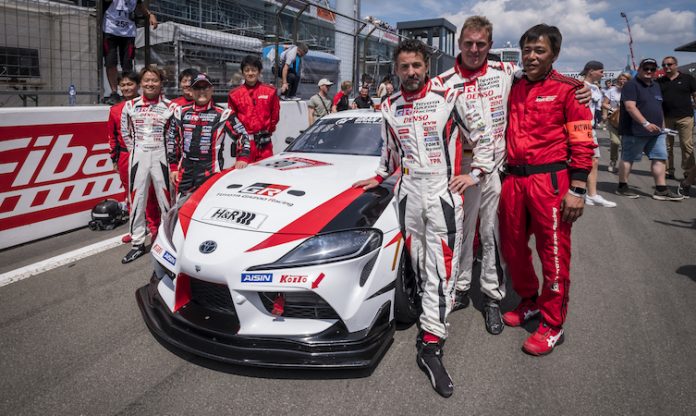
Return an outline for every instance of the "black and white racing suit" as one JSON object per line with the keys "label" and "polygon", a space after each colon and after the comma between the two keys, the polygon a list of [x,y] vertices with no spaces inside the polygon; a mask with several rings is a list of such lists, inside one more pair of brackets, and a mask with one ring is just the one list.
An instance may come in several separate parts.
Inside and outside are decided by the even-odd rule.
{"label": "black and white racing suit", "polygon": [[145,207],[147,203],[148,188],[152,183],[161,213],[166,213],[170,207],[170,192],[169,169],[166,156],[165,135],[170,123],[171,117],[177,105],[162,96],[152,101],[142,96],[126,102],[122,112],[121,129],[124,141],[130,153],[129,172],[129,194],[131,210],[130,219],[130,230],[133,246],[144,244],[146,231]]}
{"label": "black and white racing suit", "polygon": [[225,109],[214,104],[212,100],[205,106],[191,104],[176,108],[171,127],[167,133],[167,140],[168,160],[171,171],[178,171],[178,194],[182,195],[194,191],[210,177],[224,168],[224,146],[226,137],[231,140],[230,155],[241,159],[248,158],[250,153],[250,139],[244,127],[231,109]]}
{"label": "black and white racing suit", "polygon": [[447,316],[452,309],[455,277],[457,273],[462,235],[463,212],[461,195],[450,191],[448,186],[451,178],[459,173],[462,148],[462,132],[468,136],[471,130],[476,135],[487,134],[482,131],[484,125],[475,116],[465,117],[467,103],[462,102],[458,91],[436,86],[429,81],[417,93],[398,92],[387,99],[381,106],[384,119],[382,156],[376,178],[379,182],[401,167],[401,177],[396,186],[400,226],[406,247],[409,251],[422,296],[421,329],[445,340],[447,333]]}
{"label": "black and white racing suit", "polygon": [[461,67],[461,55],[457,57],[455,66],[434,79],[435,83],[461,91],[466,99],[480,98],[484,102],[483,109],[484,120],[491,130],[491,141],[465,142],[461,169],[463,173],[469,173],[480,181],[478,185],[467,188],[464,195],[464,239],[456,289],[460,291],[469,291],[472,278],[473,258],[473,249],[477,220],[480,221],[479,230],[482,253],[482,262],[480,280],[482,293],[492,299],[500,301],[505,297],[505,279],[507,269],[502,256],[498,256],[503,272],[499,277],[496,267],[496,258],[499,251],[499,229],[497,212],[501,189],[501,179],[498,172],[506,160],[505,132],[507,120],[507,103],[509,94],[517,68],[511,63],[489,61],[476,71],[470,71]]}

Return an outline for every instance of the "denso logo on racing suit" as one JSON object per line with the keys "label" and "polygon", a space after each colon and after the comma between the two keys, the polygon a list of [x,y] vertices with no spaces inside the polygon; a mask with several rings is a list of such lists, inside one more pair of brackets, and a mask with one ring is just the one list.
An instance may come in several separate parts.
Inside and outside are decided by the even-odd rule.
{"label": "denso logo on racing suit", "polygon": [[78,123],[49,125],[0,127],[0,231],[89,210],[98,202],[109,197],[119,197],[123,190],[118,175],[113,168],[106,136],[106,123]]}

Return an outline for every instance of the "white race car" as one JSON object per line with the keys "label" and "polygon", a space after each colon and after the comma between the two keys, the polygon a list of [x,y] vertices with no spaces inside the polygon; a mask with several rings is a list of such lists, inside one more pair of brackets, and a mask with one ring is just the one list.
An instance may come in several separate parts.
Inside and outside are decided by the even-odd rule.
{"label": "white race car", "polygon": [[227,171],[211,178],[184,202],[179,202],[163,219],[158,236],[151,249],[155,267],[151,282],[135,293],[143,316],[150,330],[161,340],[198,355],[235,364],[273,367],[324,368],[365,368],[375,365],[392,342],[396,321],[412,323],[418,315],[415,285],[401,234],[393,191],[395,179],[385,181],[382,185],[369,191],[350,187],[355,181],[374,176],[381,150],[381,114],[370,111],[347,111],[324,117],[293,141],[286,151],[240,170]]}

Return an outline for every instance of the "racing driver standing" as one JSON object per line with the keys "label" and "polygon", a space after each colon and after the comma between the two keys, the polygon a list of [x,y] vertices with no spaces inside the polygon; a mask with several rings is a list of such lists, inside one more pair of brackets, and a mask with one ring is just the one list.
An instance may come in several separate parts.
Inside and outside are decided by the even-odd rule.
{"label": "racing driver standing", "polygon": [[244,83],[230,92],[228,98],[228,108],[232,109],[244,126],[247,132],[252,135],[250,163],[273,156],[273,147],[271,137],[279,120],[279,99],[274,86],[261,82],[259,78],[262,68],[262,62],[257,56],[247,55],[242,61],[240,66],[244,77]]}
{"label": "racing driver standing", "polygon": [[[162,215],[170,208],[170,185],[165,143],[165,134],[174,111],[177,105],[161,95],[163,72],[155,66],[147,66],[140,71],[141,88],[143,95],[125,103],[122,111],[121,130],[126,147],[130,153],[129,168],[130,231],[132,238],[132,248],[122,259],[122,263],[130,263],[145,254],[146,219],[144,210],[148,197],[147,191],[152,183]],[[156,239],[153,233],[152,240]]]}
{"label": "racing driver standing", "polygon": [[249,138],[241,123],[230,109],[224,109],[213,102],[212,98],[214,87],[206,73],[200,73],[193,79],[191,84],[193,103],[176,109],[171,127],[167,133],[167,155],[170,166],[170,180],[178,185],[178,194],[182,195],[192,192],[200,186],[210,177],[224,168],[224,143],[226,135],[232,138],[235,144],[231,145],[231,155],[237,157],[234,167],[240,169],[247,166],[250,147]]}
{"label": "racing driver standing", "polygon": [[448,331],[447,316],[453,305],[453,294],[462,234],[463,212],[461,195],[449,189],[450,181],[459,175],[463,133],[473,139],[487,140],[486,124],[481,121],[481,100],[460,100],[460,92],[433,84],[427,77],[430,52],[424,44],[416,40],[404,40],[395,50],[396,71],[401,81],[401,91],[394,94],[383,103],[381,108],[384,119],[382,156],[376,176],[353,184],[366,190],[375,187],[401,167],[401,176],[396,188],[401,232],[413,261],[417,282],[421,292],[422,312],[419,319],[420,330],[417,341],[417,364],[428,375],[434,389],[442,396],[449,397],[453,392],[452,381],[442,362],[444,342]]}
{"label": "racing driver standing", "polygon": [[[571,226],[583,213],[587,178],[592,166],[595,145],[592,132],[592,115],[587,107],[578,103],[574,97],[575,91],[583,86],[582,82],[559,74],[551,66],[560,54],[562,38],[559,28],[540,23],[526,31],[520,39],[525,76],[513,85],[509,99],[509,118],[506,137],[507,149],[508,176],[503,183],[499,207],[499,215],[502,252],[515,290],[522,299],[518,307],[502,316],[508,326],[519,326],[532,317],[541,313],[539,328],[524,342],[523,351],[533,355],[543,355],[552,352],[556,344],[563,341],[563,324],[566,318],[570,282]],[[537,251],[542,265],[543,281],[540,295],[539,284],[533,265],[529,241],[531,233],[535,236]]]}

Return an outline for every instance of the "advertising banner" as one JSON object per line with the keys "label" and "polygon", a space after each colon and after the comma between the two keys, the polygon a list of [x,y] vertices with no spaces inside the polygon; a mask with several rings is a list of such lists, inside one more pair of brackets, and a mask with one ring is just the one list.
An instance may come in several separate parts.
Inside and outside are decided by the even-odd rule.
{"label": "advertising banner", "polygon": [[108,116],[108,106],[70,108],[0,109],[0,249],[87,225],[92,207],[106,198],[124,199],[123,189],[117,173],[113,170],[106,133],[106,120]]}

